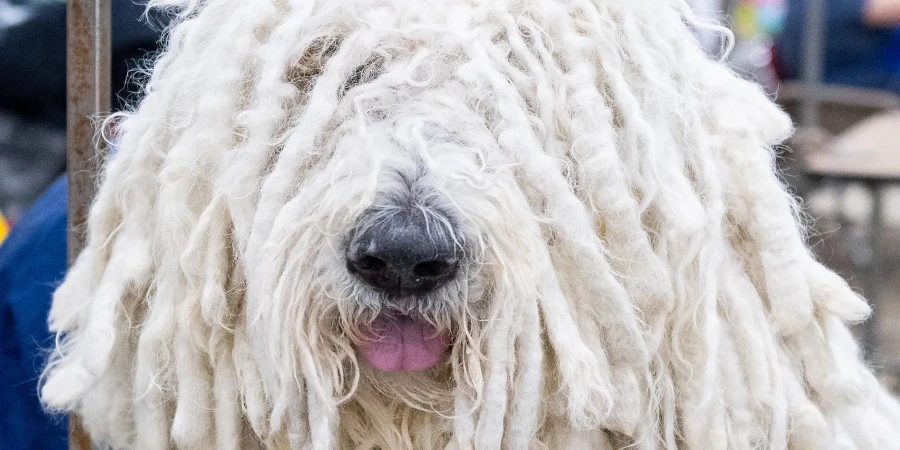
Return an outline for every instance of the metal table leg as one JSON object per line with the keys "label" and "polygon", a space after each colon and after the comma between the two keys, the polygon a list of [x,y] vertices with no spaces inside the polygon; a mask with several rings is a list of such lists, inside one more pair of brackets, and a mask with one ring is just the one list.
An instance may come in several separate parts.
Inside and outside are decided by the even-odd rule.
{"label": "metal table leg", "polygon": [[874,180],[866,181],[866,186],[872,196],[873,201],[867,240],[872,253],[871,261],[865,275],[865,295],[873,311],[872,316],[863,325],[863,333],[862,337],[864,352],[869,363],[876,362],[879,337],[878,328],[879,306],[882,269],[882,252],[880,247],[883,228],[883,202],[880,182]]}

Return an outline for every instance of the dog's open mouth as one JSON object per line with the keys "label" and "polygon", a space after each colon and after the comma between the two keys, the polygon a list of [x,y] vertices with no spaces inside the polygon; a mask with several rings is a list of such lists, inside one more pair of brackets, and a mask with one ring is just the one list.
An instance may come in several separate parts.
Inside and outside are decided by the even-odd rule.
{"label": "dog's open mouth", "polygon": [[448,351],[450,341],[447,332],[440,332],[433,325],[422,319],[394,313],[382,313],[370,324],[362,329],[364,341],[359,344],[359,349],[368,363],[378,370],[391,372],[418,371],[429,369],[439,363]]}

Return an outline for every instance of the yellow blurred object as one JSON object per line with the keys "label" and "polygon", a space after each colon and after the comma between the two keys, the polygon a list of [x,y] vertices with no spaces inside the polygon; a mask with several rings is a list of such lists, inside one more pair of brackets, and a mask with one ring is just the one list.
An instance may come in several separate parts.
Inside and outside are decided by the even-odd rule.
{"label": "yellow blurred object", "polygon": [[2,243],[5,239],[9,232],[10,228],[9,224],[7,222],[1,212],[0,214],[0,243]]}
{"label": "yellow blurred object", "polygon": [[759,33],[759,27],[757,22],[756,11],[753,5],[743,2],[736,7],[734,23],[734,31],[738,38],[743,39],[750,39]]}

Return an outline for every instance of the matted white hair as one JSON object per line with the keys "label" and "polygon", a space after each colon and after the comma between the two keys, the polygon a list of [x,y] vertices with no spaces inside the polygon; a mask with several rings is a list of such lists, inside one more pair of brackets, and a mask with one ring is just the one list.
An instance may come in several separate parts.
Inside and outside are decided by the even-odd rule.
{"label": "matted white hair", "polygon": [[[181,11],[146,87],[146,99],[118,125],[121,150],[108,164],[90,216],[89,243],[55,296],[49,324],[61,336],[44,375],[42,398],[51,408],[79,413],[93,438],[117,448],[473,448],[899,448],[900,408],[866,368],[845,323],[865,319],[869,308],[842,279],[815,261],[805,245],[794,202],[775,175],[773,148],[791,133],[790,121],[760,90],[705,55],[690,32],[696,21],[681,0],[181,0],[156,2]],[[420,308],[429,321],[454,332],[448,363],[424,374],[383,374],[360,363],[350,339],[379,309],[344,268],[344,239],[363,212],[411,171],[454,213],[470,256],[461,278]]]}

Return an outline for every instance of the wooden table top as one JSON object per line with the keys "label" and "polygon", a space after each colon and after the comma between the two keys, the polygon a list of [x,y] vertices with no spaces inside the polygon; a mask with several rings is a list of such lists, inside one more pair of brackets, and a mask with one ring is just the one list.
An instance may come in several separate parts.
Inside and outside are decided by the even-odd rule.
{"label": "wooden table top", "polygon": [[805,156],[805,170],[809,175],[875,181],[900,182],[900,111],[893,111],[875,116],[860,123],[825,144],[821,149],[809,152]]}

